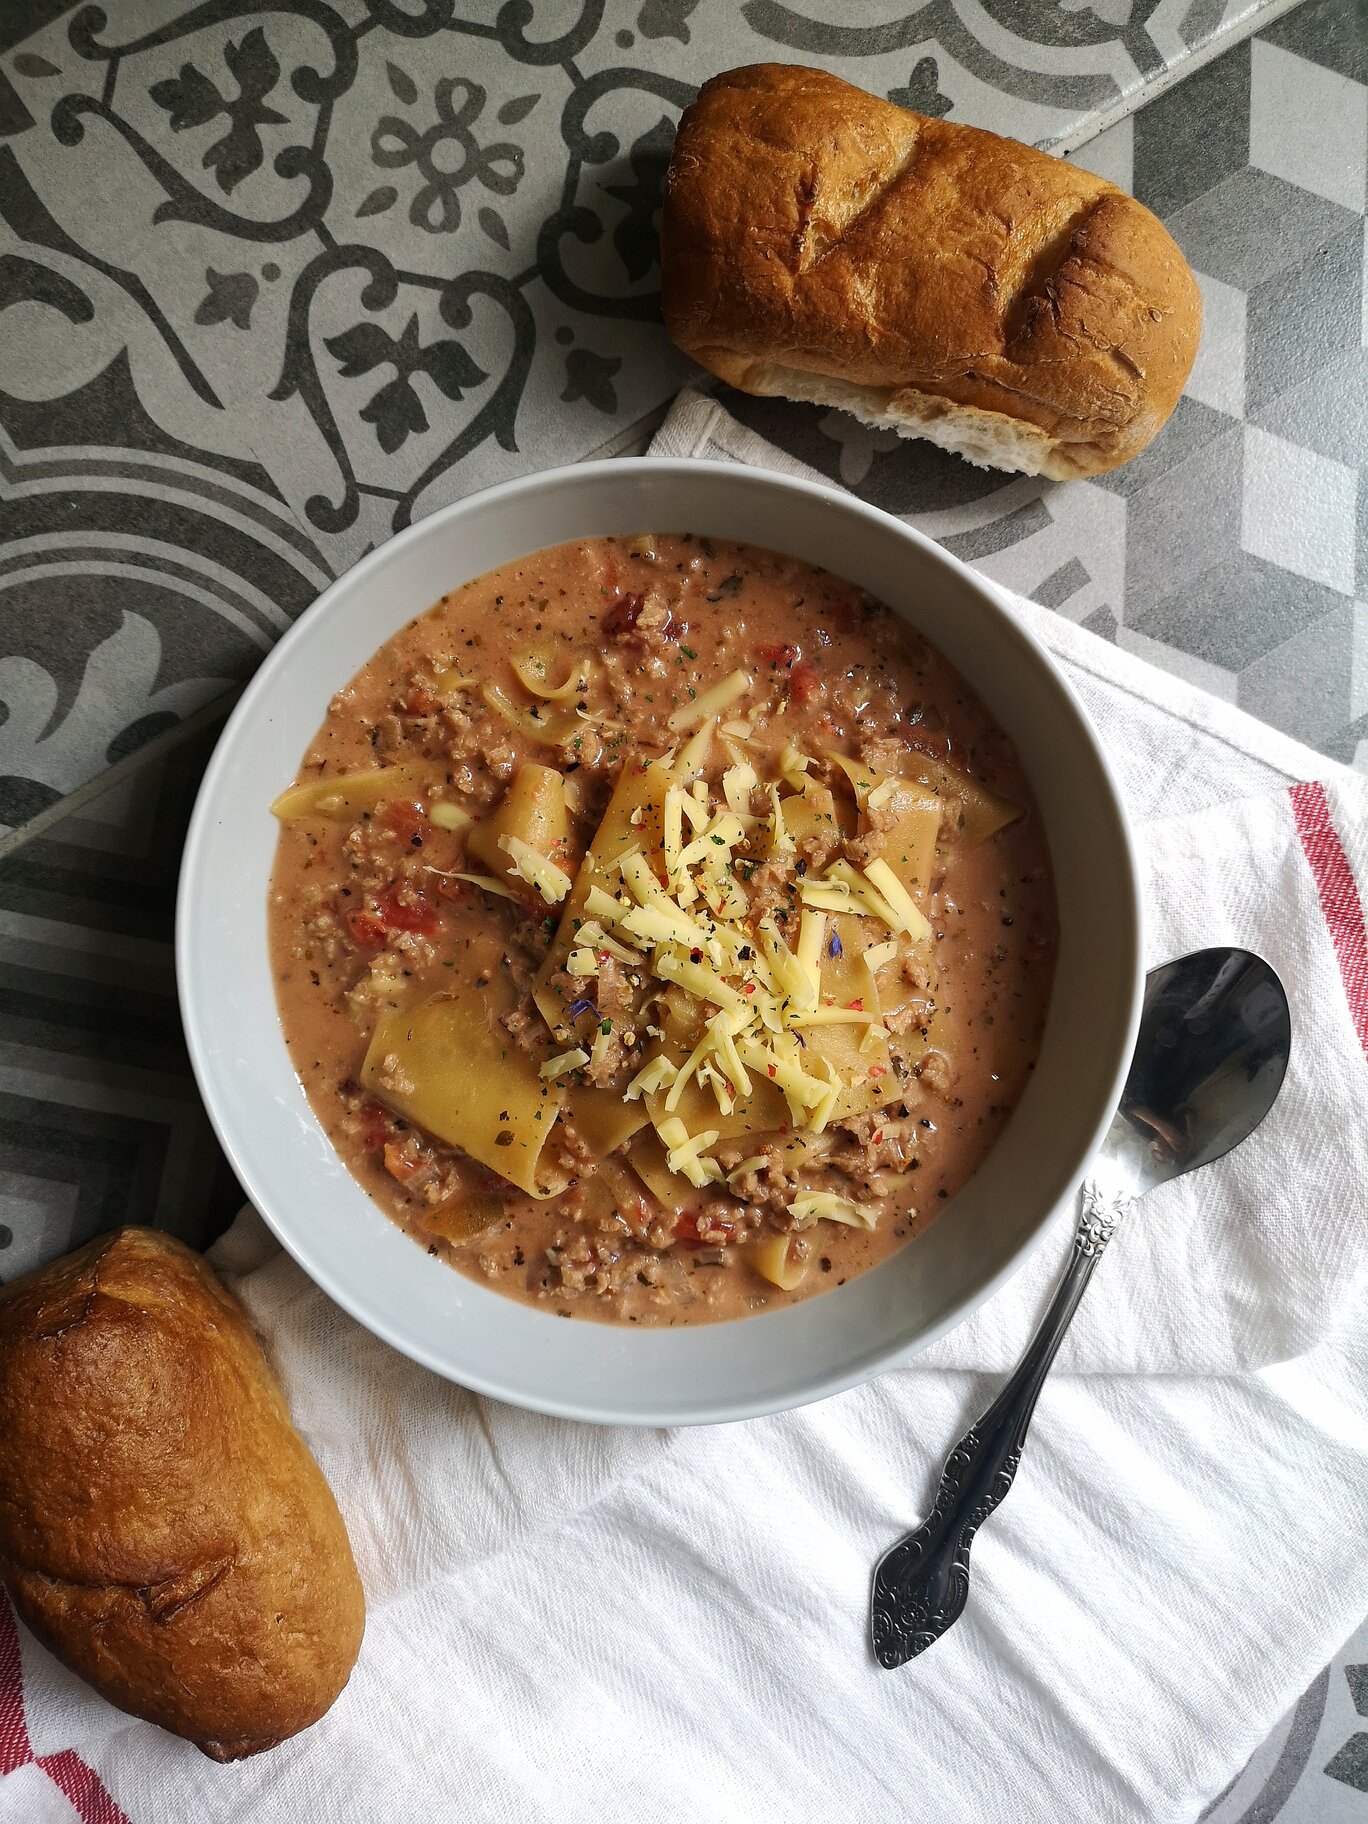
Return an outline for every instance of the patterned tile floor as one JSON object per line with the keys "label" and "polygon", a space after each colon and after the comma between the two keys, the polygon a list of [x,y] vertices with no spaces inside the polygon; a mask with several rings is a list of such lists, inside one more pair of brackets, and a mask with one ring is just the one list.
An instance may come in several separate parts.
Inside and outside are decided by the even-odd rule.
{"label": "patterned tile floor", "polygon": [[[676,115],[711,70],[767,57],[816,61],[906,103],[1054,146],[1073,146],[1290,0],[943,0],[908,11],[888,0],[855,9],[827,0],[601,0],[456,13],[440,0],[314,0],[309,7],[230,0],[127,0],[119,9],[66,11],[47,0],[8,0],[0,13],[0,655],[0,826],[25,820],[242,678],[326,578],[415,514],[513,473],[577,458],[663,401],[690,372],[658,327],[654,216]],[[949,462],[938,486],[955,494],[966,472]]]}

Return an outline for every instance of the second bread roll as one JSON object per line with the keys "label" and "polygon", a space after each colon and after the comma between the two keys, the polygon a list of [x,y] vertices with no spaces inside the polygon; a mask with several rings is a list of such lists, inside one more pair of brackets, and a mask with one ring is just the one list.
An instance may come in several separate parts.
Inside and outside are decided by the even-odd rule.
{"label": "second bread roll", "polygon": [[1163,225],[1136,200],[1089,172],[1009,139],[901,109],[817,69],[767,64],[730,71],[707,82],[681,121],[667,180],[662,230],[662,302],[667,330],[681,349],[738,389],[842,406],[870,423],[927,439],[983,465],[1066,479],[1106,472],[1142,450],[1170,416],[1191,368],[1199,339],[1202,300],[1192,273]]}
{"label": "second bread roll", "polygon": [[170,1237],[143,1228],[113,1233],[0,1292],[0,1576],[25,1621],[56,1655],[116,1705],[191,1740],[214,1760],[229,1761],[267,1749],[320,1718],[344,1686],[358,1653],[364,1622],[364,1599],[341,1516],[324,1478],[292,1423],[282,1394],[241,1308],[201,1258]]}

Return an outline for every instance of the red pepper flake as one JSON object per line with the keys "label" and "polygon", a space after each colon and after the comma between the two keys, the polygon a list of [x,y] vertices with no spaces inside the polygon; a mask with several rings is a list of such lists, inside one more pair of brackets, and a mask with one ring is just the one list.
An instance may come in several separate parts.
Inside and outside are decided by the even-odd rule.
{"label": "red pepper flake", "polygon": [[864,1012],[864,1006],[862,998],[857,998],[845,1004],[847,1009],[859,1012]]}
{"label": "red pepper flake", "polygon": [[872,1134],[872,1143],[876,1145],[881,1143],[883,1138],[883,1130],[879,1129]]}
{"label": "red pepper flake", "polygon": [[743,985],[743,994],[750,995],[755,992],[755,983],[747,983]]}
{"label": "red pepper flake", "polygon": [[886,1068],[881,1066],[874,1065],[869,1067],[867,1075],[872,1079],[880,1077],[886,1074]]}
{"label": "red pepper flake", "polygon": [[772,1079],[776,1078],[777,1074],[777,1068],[773,1063],[767,1066],[768,1072],[768,1076]]}

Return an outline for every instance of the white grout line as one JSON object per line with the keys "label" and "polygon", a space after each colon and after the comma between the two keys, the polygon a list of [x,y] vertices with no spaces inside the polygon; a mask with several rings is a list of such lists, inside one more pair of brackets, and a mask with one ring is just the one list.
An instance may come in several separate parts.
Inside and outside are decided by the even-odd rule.
{"label": "white grout line", "polygon": [[1303,0],[1268,0],[1268,4],[1251,8],[1247,15],[1213,37],[1178,63],[1168,65],[1139,87],[1074,130],[1044,144],[1043,148],[1056,155],[1064,155],[1077,150],[1122,120],[1140,111],[1144,106],[1301,4]]}

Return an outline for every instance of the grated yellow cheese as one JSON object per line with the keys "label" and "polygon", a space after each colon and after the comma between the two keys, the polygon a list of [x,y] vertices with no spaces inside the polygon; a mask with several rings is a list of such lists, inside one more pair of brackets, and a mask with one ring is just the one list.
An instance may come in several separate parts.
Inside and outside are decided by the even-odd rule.
{"label": "grated yellow cheese", "polygon": [[722,777],[722,792],[726,804],[735,815],[745,818],[750,816],[751,795],[758,784],[758,778],[754,768],[747,759],[742,758],[725,770]]}
{"label": "grated yellow cheese", "polygon": [[628,1084],[624,1093],[626,1100],[636,1100],[643,1096],[669,1086],[677,1075],[677,1067],[662,1053],[652,1059],[638,1071]]}
{"label": "grated yellow cheese", "polygon": [[690,1136],[683,1120],[676,1116],[659,1124],[656,1129],[660,1139],[667,1149],[667,1166],[669,1170],[685,1178],[697,1188],[720,1181],[723,1175],[720,1165],[713,1159],[702,1156],[720,1138],[720,1130],[708,1130],[696,1136]]}
{"label": "grated yellow cheese", "polygon": [[654,957],[654,967],[657,974],[676,982],[701,999],[721,1007],[736,1007],[745,1005],[743,994],[723,980],[715,970],[702,963],[695,963],[672,952],[667,952]]}
{"label": "grated yellow cheese", "polygon": [[853,903],[851,891],[844,882],[805,880],[800,890],[800,899],[804,906],[831,912],[858,912],[861,908]]}
{"label": "grated yellow cheese", "polygon": [[744,1176],[765,1166],[767,1162],[765,1154],[756,1154],[748,1157],[739,1162],[727,1175],[727,1183],[732,1187]]}
{"label": "grated yellow cheese", "polygon": [[805,776],[811,764],[810,757],[802,753],[792,741],[785,748],[780,758],[779,769],[782,776],[795,792],[802,791],[809,782]]}
{"label": "grated yellow cheese", "polygon": [[686,705],[675,711],[668,719],[668,725],[672,732],[679,732],[709,717],[714,717],[748,692],[752,685],[751,674],[738,669]]}
{"label": "grated yellow cheese", "polygon": [[515,901],[519,900],[519,895],[503,882],[494,877],[480,874],[456,872],[448,877],[474,885],[494,895]]}
{"label": "grated yellow cheese", "polygon": [[866,875],[862,876],[847,861],[837,861],[828,870],[828,877],[847,885],[853,899],[859,902],[859,909],[896,930],[904,929],[901,920],[892,907]]}
{"label": "grated yellow cheese", "polygon": [[522,839],[513,835],[499,836],[499,848],[508,854],[513,867],[518,876],[536,889],[546,903],[550,905],[558,904],[569,893],[572,883],[569,874]]}
{"label": "grated yellow cheese", "polygon": [[906,889],[885,860],[879,858],[870,862],[865,869],[866,877],[885,898],[901,920],[901,928],[916,941],[931,936],[932,926],[911,898]]}
{"label": "grated yellow cheese", "polygon": [[590,1062],[590,1053],[577,1047],[547,1059],[539,1068],[539,1076],[544,1080],[551,1081]]}
{"label": "grated yellow cheese", "polygon": [[819,999],[821,958],[827,930],[827,913],[807,906],[802,914],[797,952],[797,960],[807,979],[807,992],[804,1004],[810,1009],[816,1008]]}
{"label": "grated yellow cheese", "polygon": [[796,849],[796,843],[785,825],[781,801],[777,785],[772,783],[766,787],[771,806],[771,837],[770,852],[774,855],[793,853]]}
{"label": "grated yellow cheese", "polygon": [[787,1206],[797,1228],[804,1228],[819,1220],[829,1220],[848,1226],[872,1230],[876,1225],[876,1216],[847,1198],[828,1192],[808,1192],[798,1196]]}

